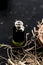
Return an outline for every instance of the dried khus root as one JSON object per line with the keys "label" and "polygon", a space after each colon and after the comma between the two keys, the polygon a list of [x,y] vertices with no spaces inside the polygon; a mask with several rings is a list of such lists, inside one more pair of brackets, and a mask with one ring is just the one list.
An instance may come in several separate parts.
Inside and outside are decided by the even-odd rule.
{"label": "dried khus root", "polygon": [[41,22],[41,24],[39,20],[38,22],[38,26],[37,24],[38,30],[37,30],[35,26],[33,31],[32,29],[33,38],[34,37],[36,36],[38,40],[39,41],[41,46],[43,46],[43,17]]}
{"label": "dried khus root", "polygon": [[32,54],[29,53],[25,55],[25,57],[20,60],[18,58],[19,61],[17,63],[13,63],[9,58],[8,60],[9,64],[14,65],[40,65],[40,63],[38,61]]}
{"label": "dried khus root", "polygon": [[[17,54],[17,55],[13,54],[13,47],[10,46],[9,45],[5,45],[5,44],[0,44],[0,47],[1,49],[4,48],[4,49],[7,49],[7,55],[8,55],[8,59],[2,56],[0,56],[0,65],[2,65],[3,64],[3,61],[1,61],[2,59],[5,60],[6,62],[4,62],[5,63],[5,65],[41,65],[37,59],[37,57],[34,56],[33,54],[29,52],[27,52],[24,50],[24,52],[23,51],[21,55],[20,54]],[[10,52],[9,52],[9,49],[10,49]],[[17,50],[16,52],[18,52]],[[11,53],[9,54],[9,53]],[[14,51],[15,52],[15,51]],[[22,56],[22,57],[21,56]],[[7,63],[6,63],[7,62]]]}

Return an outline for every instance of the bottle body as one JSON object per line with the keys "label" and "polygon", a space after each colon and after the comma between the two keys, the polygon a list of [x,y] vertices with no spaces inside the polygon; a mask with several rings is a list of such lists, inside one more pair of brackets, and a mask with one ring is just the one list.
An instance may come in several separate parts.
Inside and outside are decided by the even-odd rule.
{"label": "bottle body", "polygon": [[[24,44],[24,33],[25,33],[25,29],[23,29],[24,27],[23,25],[21,26],[19,22],[19,25],[17,24],[18,26],[16,26],[14,25],[14,27],[13,27],[13,42],[15,46],[22,46]],[[20,21],[19,21],[20,22]]]}

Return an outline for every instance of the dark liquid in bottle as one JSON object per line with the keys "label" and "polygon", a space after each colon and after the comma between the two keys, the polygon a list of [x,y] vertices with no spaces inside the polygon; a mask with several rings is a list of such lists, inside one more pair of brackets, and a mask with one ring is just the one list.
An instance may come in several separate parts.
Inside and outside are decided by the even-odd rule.
{"label": "dark liquid in bottle", "polygon": [[23,42],[24,40],[24,31],[20,30],[16,30],[15,25],[13,28],[13,37],[14,41],[19,42]]}

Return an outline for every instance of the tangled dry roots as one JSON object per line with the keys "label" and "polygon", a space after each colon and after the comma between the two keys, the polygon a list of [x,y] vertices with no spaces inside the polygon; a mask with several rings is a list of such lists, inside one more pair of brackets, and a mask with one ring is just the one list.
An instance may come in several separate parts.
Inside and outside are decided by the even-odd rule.
{"label": "tangled dry roots", "polygon": [[[7,49],[7,54],[8,58],[6,58],[2,56],[0,56],[0,65],[4,65],[2,64],[9,65],[40,65],[40,64],[36,57],[31,53],[23,49],[23,50],[21,54],[19,51],[14,50],[14,47],[12,47],[9,45],[4,44],[0,44],[0,49],[5,48],[3,49]],[[17,54],[13,54],[16,53],[17,52]],[[2,61],[3,60],[5,61]]]}

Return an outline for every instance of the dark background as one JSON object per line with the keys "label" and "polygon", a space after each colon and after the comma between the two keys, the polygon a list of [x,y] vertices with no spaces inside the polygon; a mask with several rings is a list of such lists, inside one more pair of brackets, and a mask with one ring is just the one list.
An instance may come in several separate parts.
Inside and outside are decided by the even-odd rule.
{"label": "dark background", "polygon": [[[37,25],[37,21],[41,21],[42,18],[43,18],[43,0],[0,0],[0,43],[7,43],[7,44],[11,44],[11,43],[7,43],[8,42],[10,41],[10,38],[12,35],[13,34],[13,29],[12,29],[14,25],[14,23],[16,20],[22,20],[24,22],[24,25],[28,25],[28,27],[26,27],[26,30],[27,32],[30,32],[30,37],[31,37],[31,31],[34,28],[34,26],[36,26]],[[3,48],[0,48],[0,55],[4,57],[7,57],[7,52],[6,52],[7,50],[5,48],[3,49]],[[41,52],[41,50],[43,51],[43,48],[42,49],[40,48],[37,50],[37,52],[41,52],[42,53],[42,56],[40,55],[41,58],[40,59],[42,58],[43,55],[43,53]],[[4,60],[0,60],[0,62]],[[31,45],[31,46],[33,46]],[[40,51],[39,51],[40,50]],[[4,64],[3,65],[4,65]]]}
{"label": "dark background", "polygon": [[30,33],[32,28],[33,30],[33,27],[37,25],[37,22],[39,19],[40,21],[43,16],[43,0],[0,0],[0,43],[3,42],[7,41],[8,40],[11,35],[12,37],[12,28],[14,24],[15,20],[22,20],[26,26],[27,24],[28,26],[27,30],[28,30]]}

